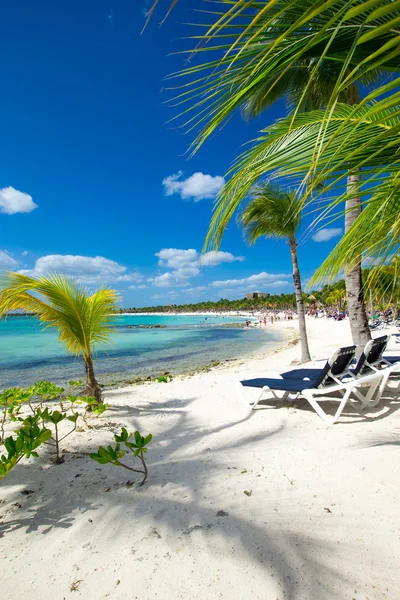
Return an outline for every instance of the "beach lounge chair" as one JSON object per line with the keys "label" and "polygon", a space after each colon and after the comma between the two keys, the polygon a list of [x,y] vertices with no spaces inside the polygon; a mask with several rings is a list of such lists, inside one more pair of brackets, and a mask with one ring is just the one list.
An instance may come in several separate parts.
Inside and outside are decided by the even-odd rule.
{"label": "beach lounge chair", "polygon": [[[380,372],[382,375],[382,379],[376,394],[372,398],[368,393],[365,397],[356,386],[352,392],[361,403],[360,408],[373,407],[379,403],[389,378],[391,374],[400,369],[399,357],[384,357],[383,354],[390,340],[391,335],[385,335],[378,338],[368,341],[356,364],[332,377],[335,381],[339,380],[345,380],[352,377],[359,378],[374,372]],[[310,368],[308,369],[296,369],[280,374],[283,379],[295,379],[312,380],[318,377],[323,369]]]}
{"label": "beach lounge chair", "polygon": [[375,397],[370,399],[368,403],[364,402],[362,408],[373,407],[378,404],[387,385],[388,381],[392,374],[400,371],[400,357],[392,356],[384,356],[383,353],[386,348],[391,336],[386,335],[371,341],[367,343],[365,349],[360,358],[357,365],[351,372],[357,376],[377,372],[381,374],[382,378]]}
{"label": "beach lounge chair", "polygon": [[340,383],[342,378],[350,374],[351,365],[355,359],[356,345],[340,348],[334,352],[322,368],[298,368],[281,374],[282,379],[308,380],[317,383],[317,388],[321,383],[330,382]]}
{"label": "beach lounge chair", "polygon": [[[355,355],[355,345],[350,347],[342,348],[333,353],[323,369],[318,370],[318,376],[310,380],[289,378],[276,379],[268,378],[259,378],[241,381],[240,388],[249,387],[261,389],[261,394],[254,403],[250,405],[251,409],[255,409],[266,393],[271,393],[273,397],[281,401],[287,399],[293,394],[295,398],[301,394],[310,404],[323,421],[327,424],[336,423],[348,401],[356,408],[358,408],[350,398],[352,392],[362,385],[369,385],[368,393],[362,397],[365,404],[369,404],[382,379],[382,374],[378,371],[358,378],[352,377],[347,382],[339,378],[349,371],[349,366]],[[327,415],[316,399],[317,396],[326,396],[337,391],[343,395],[338,398],[334,397],[330,398],[339,402],[339,406],[334,416]],[[280,391],[285,393],[280,397],[275,394]]]}

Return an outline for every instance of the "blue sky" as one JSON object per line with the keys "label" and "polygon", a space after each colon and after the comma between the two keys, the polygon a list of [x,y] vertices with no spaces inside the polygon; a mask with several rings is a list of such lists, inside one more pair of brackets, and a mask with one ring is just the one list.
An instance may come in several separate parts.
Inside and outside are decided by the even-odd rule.
{"label": "blue sky", "polygon": [[[256,122],[244,123],[238,114],[190,160],[186,152],[192,137],[166,123],[178,110],[166,106],[165,76],[184,67],[183,55],[173,54],[191,43],[180,39],[194,32],[185,23],[201,18],[192,10],[201,0],[184,0],[160,29],[157,22],[169,0],[161,0],[160,12],[141,36],[147,2],[139,0],[37,0],[16,0],[2,4],[0,45],[3,90],[1,95],[2,139],[0,150],[0,269],[22,270],[35,275],[57,270],[77,277],[89,285],[108,284],[122,292],[124,306],[139,306],[211,299],[243,297],[247,291],[287,292],[292,290],[290,254],[284,241],[260,240],[255,247],[247,247],[235,223],[230,226],[218,255],[200,256],[211,215],[212,202],[225,173],[243,144],[254,137],[258,129],[284,114],[283,104],[276,105]],[[310,239],[299,248],[299,259],[304,279],[309,277],[338,239],[317,242]],[[341,228],[340,221],[329,227]]]}

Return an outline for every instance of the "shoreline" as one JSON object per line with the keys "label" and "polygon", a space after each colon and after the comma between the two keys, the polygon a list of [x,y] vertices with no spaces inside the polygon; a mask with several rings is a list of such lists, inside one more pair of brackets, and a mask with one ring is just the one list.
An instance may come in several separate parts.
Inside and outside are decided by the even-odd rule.
{"label": "shoreline", "polygon": [[[97,361],[95,356],[95,368],[98,381],[104,390],[151,382],[167,373],[175,379],[179,377],[189,377],[197,373],[207,372],[212,368],[228,366],[234,362],[241,363],[249,358],[267,353],[285,345],[286,336],[284,332],[276,331],[274,336],[275,327],[270,325],[259,327],[254,325],[255,321],[254,317],[247,336],[238,330],[237,343],[228,340],[230,347],[224,348],[218,340],[218,335],[222,335],[224,340],[225,334],[215,334],[215,349],[211,343],[208,347],[203,341],[204,348],[193,346],[192,360],[190,356],[191,342],[187,344],[188,357],[184,351],[179,352],[179,342],[176,346],[176,355],[172,352],[164,351],[165,359],[160,356],[149,362],[144,360],[146,356],[139,347],[138,357],[135,361],[135,342],[121,354],[123,363],[118,364],[117,359],[119,349],[117,340],[110,350],[99,353]],[[65,366],[66,372],[54,362],[49,362],[46,355],[42,362],[32,367],[32,372],[25,370],[23,362],[3,367],[3,384],[1,389],[16,386],[26,387],[39,380],[48,380],[65,386],[70,379],[83,379],[83,374],[76,358],[60,355],[60,359]],[[212,320],[197,326],[208,329],[246,329],[244,321],[230,317],[230,322],[216,323]],[[159,330],[167,331],[176,327],[173,323],[167,324]],[[182,324],[182,329],[193,329],[189,325]],[[167,321],[172,315],[164,316],[163,322]],[[151,329],[146,326],[143,330]]]}
{"label": "shoreline", "polygon": [[226,311],[222,311],[217,313],[204,311],[198,312],[195,311],[191,312],[134,312],[118,313],[114,313],[110,316],[169,316],[177,317],[182,316],[209,316],[220,317],[218,316],[226,317],[224,316],[233,317],[239,317],[250,318],[248,317],[257,318],[254,316],[254,312],[248,311],[232,311],[234,312]]}
{"label": "shoreline", "polygon": [[[108,389],[116,389],[141,386],[156,383],[159,376],[170,375],[172,381],[184,380],[202,374],[211,372],[215,370],[220,371],[231,368],[233,364],[237,366],[244,365],[249,361],[266,359],[268,356],[277,354],[286,350],[297,344],[300,338],[296,327],[286,327],[282,334],[283,336],[281,341],[277,342],[278,347],[266,350],[264,349],[254,350],[241,356],[230,358],[213,359],[209,362],[200,365],[192,369],[186,371],[176,372],[166,370],[157,374],[140,377],[140,381],[131,381],[130,378],[126,381],[122,381],[113,383],[107,383],[103,385],[105,395]],[[268,331],[268,327],[262,327],[262,330]],[[99,377],[101,385],[101,373]]]}

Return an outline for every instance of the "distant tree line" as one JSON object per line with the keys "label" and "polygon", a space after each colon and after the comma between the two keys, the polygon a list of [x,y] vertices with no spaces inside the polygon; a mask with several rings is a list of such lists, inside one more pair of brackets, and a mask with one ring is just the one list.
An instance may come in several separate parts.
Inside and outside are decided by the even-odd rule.
{"label": "distant tree line", "polygon": [[[148,313],[162,312],[167,313],[171,312],[230,311],[277,310],[281,311],[290,310],[296,310],[296,298],[295,293],[282,293],[280,294],[272,294],[266,297],[246,298],[231,300],[223,298],[217,301],[203,301],[195,303],[160,305],[145,307],[120,308],[119,312],[128,312],[135,313],[139,312]],[[389,308],[396,309],[400,308],[400,293],[398,264],[372,269],[363,269],[364,290],[369,311],[382,310]],[[344,278],[332,284],[326,284],[321,290],[314,290],[308,294],[303,294],[304,304],[308,310],[315,310],[319,308],[327,308],[331,310],[343,310],[347,308],[345,284]]]}

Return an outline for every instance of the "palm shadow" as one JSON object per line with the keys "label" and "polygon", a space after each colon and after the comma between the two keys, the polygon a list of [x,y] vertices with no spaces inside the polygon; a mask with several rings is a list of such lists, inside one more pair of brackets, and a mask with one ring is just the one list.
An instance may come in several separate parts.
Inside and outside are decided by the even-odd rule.
{"label": "palm shadow", "polygon": [[[157,525],[154,544],[162,543],[157,538],[166,538],[171,548],[178,540],[184,544],[196,536],[203,550],[211,557],[232,549],[233,555],[253,564],[271,581],[275,581],[286,600],[341,598],[338,590],[346,577],[335,560],[338,545],[317,532],[326,530],[326,515],[317,517],[306,535],[295,524],[281,523],[272,506],[276,503],[280,510],[286,508],[275,490],[266,490],[261,501],[271,503],[269,522],[262,522],[251,499],[247,511],[226,510],[229,498],[224,497],[224,474],[239,461],[238,447],[251,445],[255,454],[285,432],[285,425],[246,436],[243,428],[250,414],[236,420],[228,415],[225,422],[212,427],[201,425],[190,409],[196,397],[184,399],[172,398],[158,402],[146,401],[139,405],[113,404],[111,416],[129,429],[139,428],[145,418],[147,428],[153,422],[159,430],[149,450],[150,481],[142,489],[121,483],[121,471],[110,465],[100,466],[86,456],[98,445],[111,441],[107,413],[95,421],[100,426],[91,430],[90,436],[74,434],[74,453],[66,453],[66,464],[76,465],[72,479],[60,486],[64,465],[43,469],[46,455],[32,465],[22,464],[3,481],[8,491],[10,505],[21,502],[20,486],[36,491],[25,498],[21,517],[9,513],[0,525],[3,536],[12,540],[12,533],[22,529],[31,536],[44,535],[55,529],[67,530],[78,520],[101,522],[110,514],[118,516],[108,552],[118,551],[119,533],[127,538],[129,533],[135,535],[136,523],[146,524],[150,536]],[[217,505],[211,505],[206,498],[208,486],[216,478],[222,493]],[[295,508],[297,519],[310,520],[306,508],[300,504]],[[355,550],[350,540],[345,543],[345,556],[353,556]]]}

